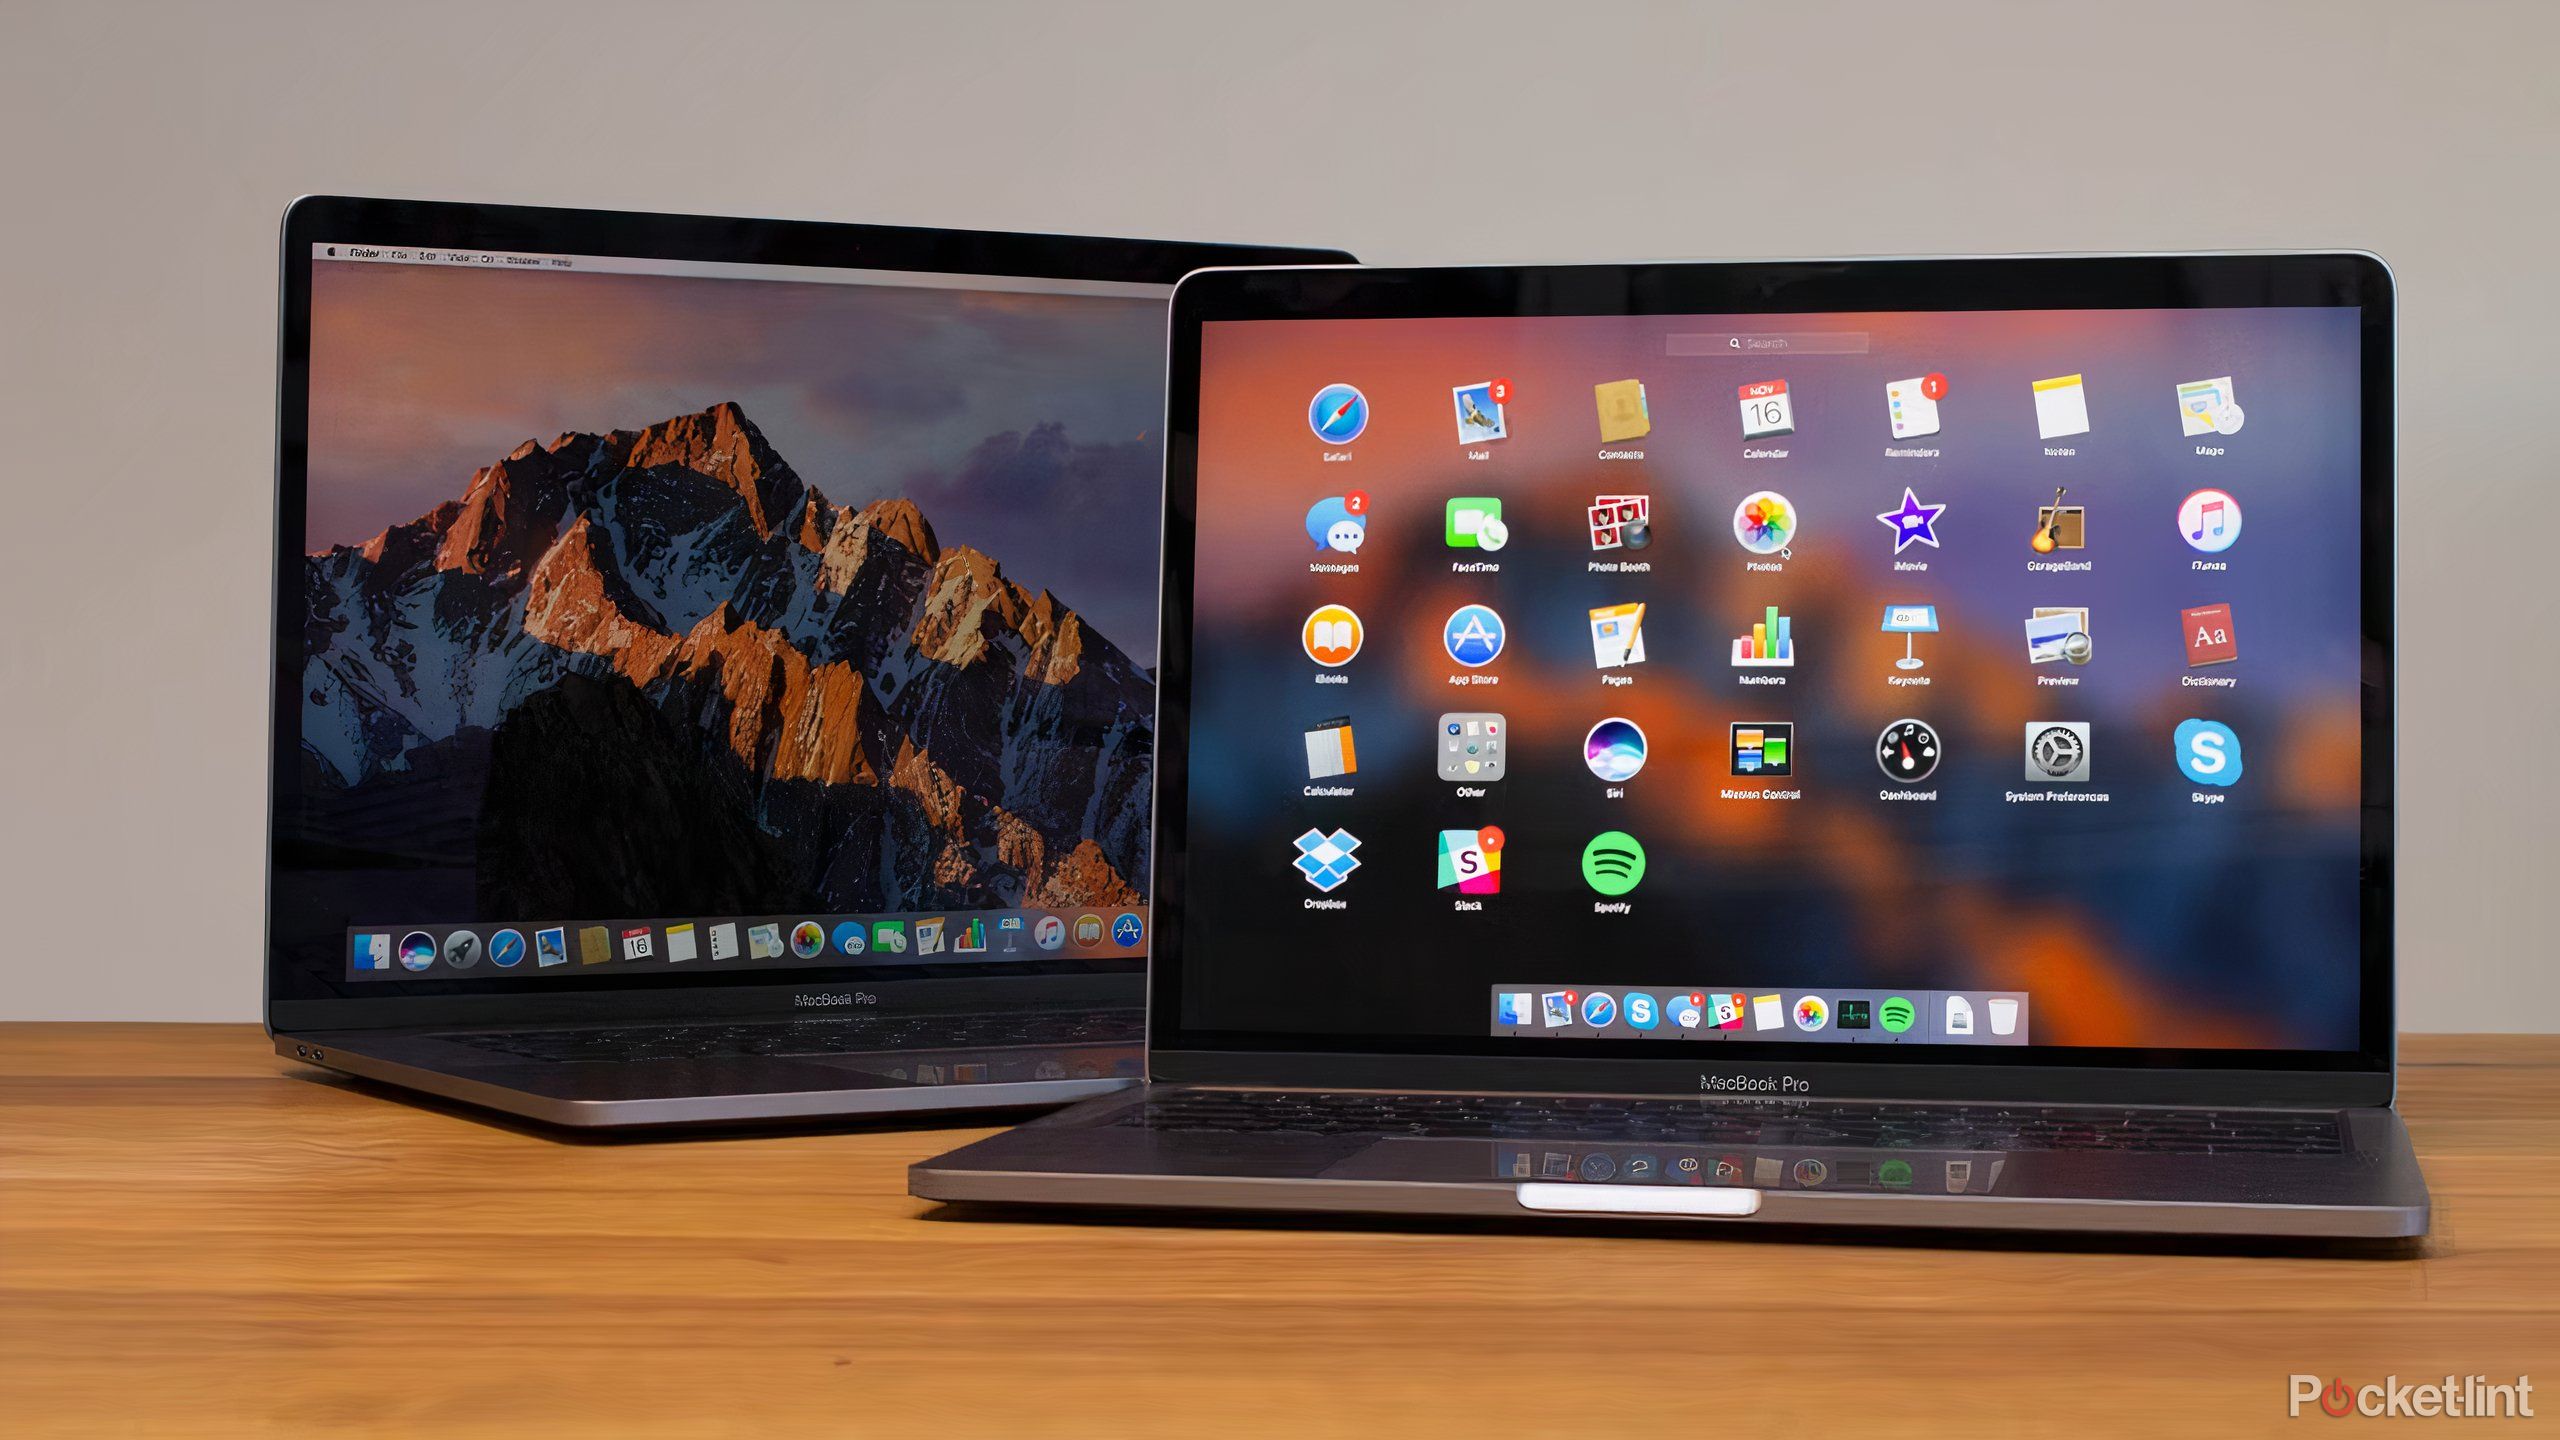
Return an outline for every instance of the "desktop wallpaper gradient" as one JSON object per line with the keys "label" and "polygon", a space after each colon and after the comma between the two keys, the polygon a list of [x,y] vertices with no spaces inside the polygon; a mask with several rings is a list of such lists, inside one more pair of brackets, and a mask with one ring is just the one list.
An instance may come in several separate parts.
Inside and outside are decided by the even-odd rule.
{"label": "desktop wallpaper gradient", "polygon": [[278,815],[277,869],[295,879],[276,911],[276,943],[314,983],[333,986],[347,957],[342,928],[437,919],[508,923],[1142,904],[1148,866],[1163,301],[1158,297],[323,262],[312,273],[308,486],[299,602],[285,617],[301,638],[290,796]]}
{"label": "desktop wallpaper gradient", "polygon": [[[1214,1030],[1482,1037],[1487,987],[1496,983],[1743,989],[1812,985],[2025,990],[2037,1045],[2352,1050],[2358,1032],[2359,318],[2352,308],[1216,322],[1203,333],[1188,813],[1190,893],[1181,937],[1186,1026]],[[2011,803],[2024,782],[2022,735],[2032,719],[2090,722],[2094,803]],[[1438,714],[1500,711],[1512,730],[1508,778],[1464,799],[1433,768]],[[1505,833],[1502,892],[1463,914],[1433,884],[1437,831],[1490,824]],[[1868,353],[1778,358],[1670,355],[1668,336],[1722,331],[1865,331]],[[1887,723],[1922,718],[1944,738],[1933,803],[1887,802],[1873,747]],[[1643,841],[1649,868],[1626,916],[1596,915],[1578,860],[1586,839],[1616,828]],[[1730,525],[1737,501],[1765,487],[1793,501],[1803,526],[1782,573],[1751,573]],[[1493,685],[1453,686],[1441,622],[1469,602],[1494,606],[1509,629]],[[1306,509],[1355,489],[1371,497],[1357,575],[1312,574]],[[1799,660],[1782,688],[1739,685],[1728,645],[1773,603],[1791,617]],[[2190,716],[2228,723],[2244,746],[2245,777],[2211,791],[2180,774],[2171,735]],[[2030,536],[2058,484],[2088,516],[2088,573],[2030,573]],[[1359,767],[1350,797],[1308,798],[1301,731],[1340,715],[1354,722]],[[1585,625],[1589,607],[1644,601],[1647,660],[1605,689]],[[1749,719],[1795,723],[1795,778],[1771,783],[1729,774],[1727,725]],[[1308,827],[1351,829],[1364,863],[1320,911],[1290,862]],[[1635,720],[1650,739],[1647,763],[1613,800],[1581,760],[1585,733],[1611,715]],[[1366,623],[1365,649],[1327,686],[1300,646],[1299,624],[1323,602],[1350,605]],[[2022,626],[2032,606],[2089,605],[2090,664],[2029,664]],[[2181,498],[2210,485],[2239,498],[2244,536],[2219,556],[2194,551],[2176,531]],[[1887,428],[1885,382],[1935,372],[1948,377],[1937,435],[1896,442]],[[1593,554],[1584,509],[1613,492],[1651,495],[1649,548]],[[2177,384],[2227,374],[2247,419],[2231,436],[2182,436]],[[1446,499],[1499,496],[1512,538],[1497,555],[1445,546]],[[1906,485],[1944,511],[1925,572],[1898,572],[1888,525]],[[1458,442],[1452,387],[1507,378],[1506,438],[1471,450]],[[1360,387],[1373,417],[1353,444],[1325,445],[1308,429],[1308,398],[1330,381]],[[1603,447],[1592,387],[1632,377],[1646,383],[1650,435]],[[2030,382],[2083,374],[2090,433],[2040,440]],[[2191,671],[2179,611],[2232,605],[2239,658]],[[1795,433],[1745,443],[1736,386],[1787,380]],[[1916,639],[1927,687],[1890,686],[1906,641],[1878,624],[1895,603],[1935,604],[1941,630]],[[1722,789],[1800,788],[1796,801],[1730,800]],[[1650,560],[1651,574],[1590,574],[1587,561]],[[2183,686],[2189,674],[2236,678],[2227,690]]]}

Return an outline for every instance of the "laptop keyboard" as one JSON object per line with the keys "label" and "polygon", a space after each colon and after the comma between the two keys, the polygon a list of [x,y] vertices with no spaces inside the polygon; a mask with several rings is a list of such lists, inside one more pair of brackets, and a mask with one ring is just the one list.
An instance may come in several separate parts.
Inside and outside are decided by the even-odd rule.
{"label": "laptop keyboard", "polygon": [[526,1060],[550,1062],[805,1056],[887,1051],[981,1049],[1030,1046],[1138,1044],[1144,1037],[1144,1010],[1131,1008],[1082,1012],[976,1016],[863,1014],[777,1021],[493,1031],[442,1035],[444,1041]]}
{"label": "laptop keyboard", "polygon": [[2336,1116],[2317,1112],[2205,1111],[2116,1108],[1569,1097],[1188,1090],[1132,1108],[1112,1124],[1172,1132],[1499,1139],[1570,1138],[1584,1141],[1677,1144],[1739,1144],[2024,1151],[2106,1151],[2183,1154],[2336,1155],[2345,1147]]}

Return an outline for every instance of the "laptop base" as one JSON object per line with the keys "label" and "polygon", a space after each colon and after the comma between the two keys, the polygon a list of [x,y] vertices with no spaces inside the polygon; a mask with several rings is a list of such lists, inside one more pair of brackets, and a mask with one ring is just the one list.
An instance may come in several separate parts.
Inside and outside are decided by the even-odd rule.
{"label": "laptop base", "polygon": [[[629,1129],[941,1113],[1066,1104],[1134,1085],[1142,1057],[1132,1012],[1111,1012],[1089,1040],[1063,1044],[932,1044],[890,1049],[829,1049],[811,1042],[762,1046],[790,1053],[669,1054],[663,1042],[609,1027],[481,1032],[376,1030],[274,1035],[278,1056],[551,1125],[583,1129]],[[529,1054],[490,1043],[520,1036],[624,1036],[569,1055]],[[789,1035],[794,1026],[724,1027]],[[955,1040],[978,1028],[955,1016]]]}
{"label": "laptop base", "polygon": [[[1638,1097],[1325,1096],[1350,1103],[1387,1101],[1394,1128],[1221,1129],[1199,1123],[1199,1096],[1291,1095],[1154,1085],[1076,1106],[913,1167],[910,1193],[947,1202],[1555,1220],[1647,1220],[1685,1226],[1778,1225],[2275,1237],[2404,1237],[2425,1233],[2429,1205],[2404,1128],[2392,1110],[2273,1112],[2045,1107],[1702,1101]],[[1435,1133],[1427,1112],[1454,1104],[1543,1106],[1552,1101],[1569,1111],[1603,1101],[1649,1123],[1555,1124],[1548,1109],[1520,1124],[1466,1120],[1462,1133]]]}

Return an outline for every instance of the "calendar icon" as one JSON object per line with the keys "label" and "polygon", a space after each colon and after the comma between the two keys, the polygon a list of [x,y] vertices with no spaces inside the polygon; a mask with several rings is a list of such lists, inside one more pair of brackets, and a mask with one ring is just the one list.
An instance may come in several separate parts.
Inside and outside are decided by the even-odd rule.
{"label": "calendar icon", "polygon": [[1744,438],[1748,439],[1781,436],[1792,433],[1795,428],[1787,383],[1783,380],[1743,384],[1738,389]]}

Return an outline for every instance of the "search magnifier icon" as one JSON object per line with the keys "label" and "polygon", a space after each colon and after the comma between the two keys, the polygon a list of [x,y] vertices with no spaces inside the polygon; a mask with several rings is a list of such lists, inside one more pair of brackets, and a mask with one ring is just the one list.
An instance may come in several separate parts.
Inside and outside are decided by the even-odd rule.
{"label": "search magnifier icon", "polygon": [[1740,340],[1738,336],[1734,337],[1728,337],[1728,348],[1739,351],[1741,349]]}

